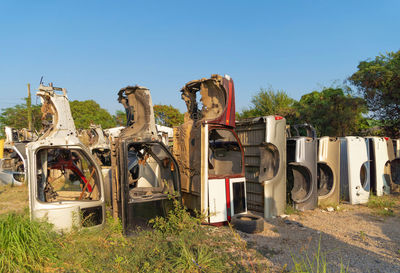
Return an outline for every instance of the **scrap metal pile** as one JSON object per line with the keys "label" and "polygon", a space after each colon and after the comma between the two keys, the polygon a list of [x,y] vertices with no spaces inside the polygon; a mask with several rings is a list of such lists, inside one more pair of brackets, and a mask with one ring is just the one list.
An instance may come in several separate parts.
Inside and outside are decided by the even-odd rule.
{"label": "scrap metal pile", "polygon": [[[66,89],[57,87],[40,85],[37,94],[41,98],[43,129],[38,134],[6,127],[6,140],[2,143],[0,167],[0,184],[29,185],[29,205],[32,218],[45,218],[59,230],[70,230],[73,226],[84,227],[102,226],[105,222],[106,203],[111,207],[114,217],[122,220],[124,231],[128,233],[139,225],[148,225],[148,221],[157,216],[166,216],[174,202],[182,202],[189,210],[203,212],[208,224],[219,225],[231,221],[238,228],[248,232],[257,232],[263,229],[263,221],[259,216],[248,214],[248,210],[260,212],[267,218],[283,214],[287,203],[300,210],[314,209],[319,205],[334,205],[345,199],[352,204],[367,203],[371,191],[378,196],[389,193],[400,185],[400,140],[378,137],[317,137],[311,125],[304,124],[288,127],[284,117],[274,115],[249,119],[235,122],[235,95],[233,80],[228,76],[213,75],[209,77],[188,82],[181,90],[181,96],[187,107],[183,124],[172,129],[156,126],[150,89],[140,86],[128,86],[117,91],[117,99],[125,108],[127,123],[125,127],[103,129],[98,125],[92,124],[88,130],[76,129],[71,113]],[[173,140],[172,148],[168,146],[171,136]]]}

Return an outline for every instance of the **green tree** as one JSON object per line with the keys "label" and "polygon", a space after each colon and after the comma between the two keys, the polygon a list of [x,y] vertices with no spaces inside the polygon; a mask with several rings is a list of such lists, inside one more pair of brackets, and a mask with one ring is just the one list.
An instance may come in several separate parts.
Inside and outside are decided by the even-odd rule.
{"label": "green tree", "polygon": [[[99,104],[92,100],[80,101],[75,100],[70,102],[70,106],[72,115],[73,116],[76,128],[89,128],[90,123],[99,124],[104,128],[114,127],[117,124],[113,117],[109,114],[107,110],[101,108]],[[0,135],[4,135],[4,126],[9,126],[17,129],[28,128],[28,119],[27,104],[19,104],[12,107],[2,109],[0,116]],[[32,116],[33,130],[40,131],[42,127],[42,120],[41,105],[32,105]]]}
{"label": "green tree", "polygon": [[252,104],[250,108],[242,111],[242,113],[238,114],[237,117],[239,119],[261,116],[272,115],[277,115],[284,116],[288,122],[294,121],[298,114],[295,107],[295,100],[289,97],[285,91],[281,90],[276,91],[270,87],[268,89],[260,88],[260,90],[257,94],[252,97],[251,102]]}
{"label": "green tree", "polygon": [[[4,126],[8,126],[19,129],[24,128],[28,128],[28,112],[26,103],[22,103],[9,108],[2,109],[0,116],[0,135],[3,136],[4,134]],[[32,105],[32,121],[33,129],[39,131],[41,128],[41,105]]]}
{"label": "green tree", "polygon": [[70,105],[72,116],[74,120],[76,128],[83,129],[89,128],[91,123],[102,126],[102,128],[110,128],[116,126],[116,122],[113,117],[108,111],[100,107],[100,105],[93,100],[89,100],[81,101],[73,100],[75,101],[70,101]]}
{"label": "green tree", "polygon": [[382,122],[384,130],[388,136],[399,138],[400,136],[400,51],[399,51],[377,56],[372,60],[361,61],[358,66],[358,71],[356,72],[349,78],[349,82],[356,86],[359,92],[364,98],[366,101],[373,118]]}
{"label": "green tree", "polygon": [[367,112],[364,99],[358,97],[354,97],[350,94],[345,94],[342,88],[324,88],[321,92],[315,91],[302,96],[300,101],[296,105],[300,115],[298,121],[302,123],[306,122],[314,126],[319,136],[342,136],[354,134],[360,131],[360,127],[365,120],[362,114]]}
{"label": "green tree", "polygon": [[127,123],[126,112],[121,110],[117,110],[114,116],[114,120],[115,120],[117,126],[126,126]]}
{"label": "green tree", "polygon": [[184,119],[184,114],[183,114],[176,108],[170,105],[164,105],[158,104],[153,106],[155,118],[156,125],[157,124],[170,127],[177,126],[183,123]]}

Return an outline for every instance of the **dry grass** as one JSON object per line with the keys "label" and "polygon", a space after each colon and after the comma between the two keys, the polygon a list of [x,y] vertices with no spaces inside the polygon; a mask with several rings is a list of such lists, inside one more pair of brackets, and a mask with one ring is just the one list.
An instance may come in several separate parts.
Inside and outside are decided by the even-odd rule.
{"label": "dry grass", "polygon": [[28,192],[28,188],[26,185],[20,186],[10,186],[0,186],[0,214],[4,214],[14,212],[21,213],[24,209],[28,207],[29,203]]}

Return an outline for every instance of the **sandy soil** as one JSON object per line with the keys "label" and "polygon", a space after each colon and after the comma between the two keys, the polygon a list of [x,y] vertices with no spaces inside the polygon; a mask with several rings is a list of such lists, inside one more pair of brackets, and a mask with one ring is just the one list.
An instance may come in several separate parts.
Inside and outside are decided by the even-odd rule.
{"label": "sandy soil", "polygon": [[285,218],[279,217],[265,221],[265,227],[263,233],[253,234],[239,233],[242,238],[247,241],[247,246],[258,258],[259,262],[264,263],[266,272],[281,272],[290,271],[293,267],[292,255],[298,259],[308,257],[312,260],[320,247],[320,252],[326,259],[328,266],[329,272],[340,272],[340,267],[347,268],[347,272],[400,272],[400,195],[387,197],[394,201],[393,216],[382,216],[378,213],[383,209],[371,209],[363,205],[356,205],[340,204],[339,210],[330,212],[320,209],[293,214]]}

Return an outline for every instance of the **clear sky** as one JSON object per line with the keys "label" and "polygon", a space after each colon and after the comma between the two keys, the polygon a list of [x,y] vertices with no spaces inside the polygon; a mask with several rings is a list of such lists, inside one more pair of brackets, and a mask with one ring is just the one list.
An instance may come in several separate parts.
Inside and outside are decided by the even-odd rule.
{"label": "clear sky", "polygon": [[285,90],[292,97],[299,100],[302,95],[342,81],[355,72],[359,62],[389,51],[400,50],[400,1],[369,1],[365,0],[353,1],[308,1],[304,0],[280,1],[107,1],[22,1],[2,0],[0,6],[0,108],[9,107],[22,102],[21,98],[26,96],[26,84],[31,82],[32,90],[36,89],[42,75],[45,83],[52,82],[57,86],[68,88],[70,100],[93,99],[113,114],[122,107],[117,101],[117,90],[128,85],[138,84],[148,87],[151,91],[154,104],[170,104],[184,111],[186,107],[180,97],[180,88],[188,81],[209,76],[214,73],[229,74],[235,81],[237,112],[248,106],[252,97],[262,86]]}

